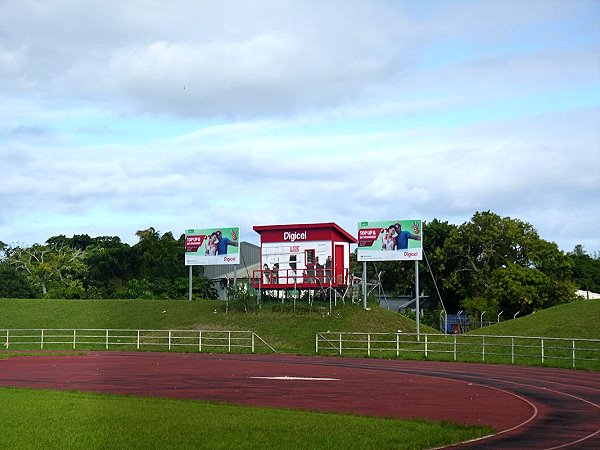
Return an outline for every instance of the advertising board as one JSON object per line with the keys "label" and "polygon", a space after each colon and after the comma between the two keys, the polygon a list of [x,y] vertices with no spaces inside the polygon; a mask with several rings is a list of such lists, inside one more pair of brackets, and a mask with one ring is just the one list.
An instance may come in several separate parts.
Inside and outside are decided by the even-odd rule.
{"label": "advertising board", "polygon": [[357,257],[358,261],[384,261],[407,260],[420,260],[423,258],[422,237],[422,224],[421,220],[389,220],[387,221],[361,221],[358,225],[358,242]]}
{"label": "advertising board", "polygon": [[218,228],[192,229],[187,229],[185,235],[185,265],[209,265],[232,264],[239,264],[239,253],[240,231],[239,227],[220,227]]}

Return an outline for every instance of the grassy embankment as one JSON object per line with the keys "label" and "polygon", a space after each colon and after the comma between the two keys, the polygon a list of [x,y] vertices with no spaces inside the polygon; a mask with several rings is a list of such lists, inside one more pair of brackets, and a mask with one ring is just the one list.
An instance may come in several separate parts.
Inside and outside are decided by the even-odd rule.
{"label": "grassy embankment", "polygon": [[[394,332],[399,329],[405,332],[415,332],[415,322],[401,315],[376,307],[368,312],[358,305],[348,304],[334,308],[328,315],[329,305],[315,305],[313,312],[295,314],[270,311],[275,304],[265,304],[259,313],[225,313],[225,302],[213,301],[132,300],[33,300],[0,299],[0,328],[50,329],[55,328],[143,329],[147,330],[186,329],[219,330],[248,330],[256,333],[280,353],[314,354],[315,333],[323,331],[347,331]],[[434,332],[426,327],[421,327],[424,332]]]}

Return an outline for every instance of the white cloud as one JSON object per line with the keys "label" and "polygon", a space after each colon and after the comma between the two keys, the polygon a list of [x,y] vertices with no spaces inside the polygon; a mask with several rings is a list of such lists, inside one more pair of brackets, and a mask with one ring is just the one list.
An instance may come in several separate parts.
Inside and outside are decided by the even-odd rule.
{"label": "white cloud", "polygon": [[600,125],[600,26],[600,12],[596,2],[430,2],[199,2],[77,2],[4,1],[0,24],[0,130],[0,241],[38,240],[60,233],[118,234],[135,242],[134,231],[151,226],[176,234],[187,227],[240,224],[247,231],[255,224],[336,221],[353,233],[357,220],[411,217],[463,223],[477,210],[488,210],[530,221],[546,239],[555,240],[567,251],[579,242],[591,250],[600,249],[597,227],[590,217],[598,216]]}

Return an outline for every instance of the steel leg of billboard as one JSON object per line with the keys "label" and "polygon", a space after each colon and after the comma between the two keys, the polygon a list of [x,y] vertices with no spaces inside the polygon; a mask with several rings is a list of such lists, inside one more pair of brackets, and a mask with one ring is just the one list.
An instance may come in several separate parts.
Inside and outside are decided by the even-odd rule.
{"label": "steel leg of billboard", "polygon": [[417,340],[421,341],[420,340],[420,303],[419,280],[419,271],[418,260],[415,260],[415,285],[416,299],[415,303],[416,311],[416,326]]}
{"label": "steel leg of billboard", "polygon": [[363,299],[364,309],[367,309],[367,280],[366,282],[367,276],[367,262],[363,260],[363,270],[362,279],[363,295]]}
{"label": "steel leg of billboard", "polygon": [[191,264],[189,267],[189,281],[188,298],[190,302],[192,299],[192,287],[193,271],[193,267]]}
{"label": "steel leg of billboard", "polygon": [[233,289],[234,287],[234,292],[237,292],[237,272],[239,269],[239,264],[236,264],[234,267],[234,282]]}

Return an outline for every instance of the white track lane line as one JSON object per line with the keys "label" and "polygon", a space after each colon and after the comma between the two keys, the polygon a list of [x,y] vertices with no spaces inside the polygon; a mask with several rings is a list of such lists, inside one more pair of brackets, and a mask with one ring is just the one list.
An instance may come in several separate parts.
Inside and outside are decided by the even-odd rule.
{"label": "white track lane line", "polygon": [[297,381],[339,381],[339,379],[335,378],[311,377],[304,377],[282,376],[273,376],[269,377],[265,376],[251,376],[250,379],[257,379],[274,380]]}

